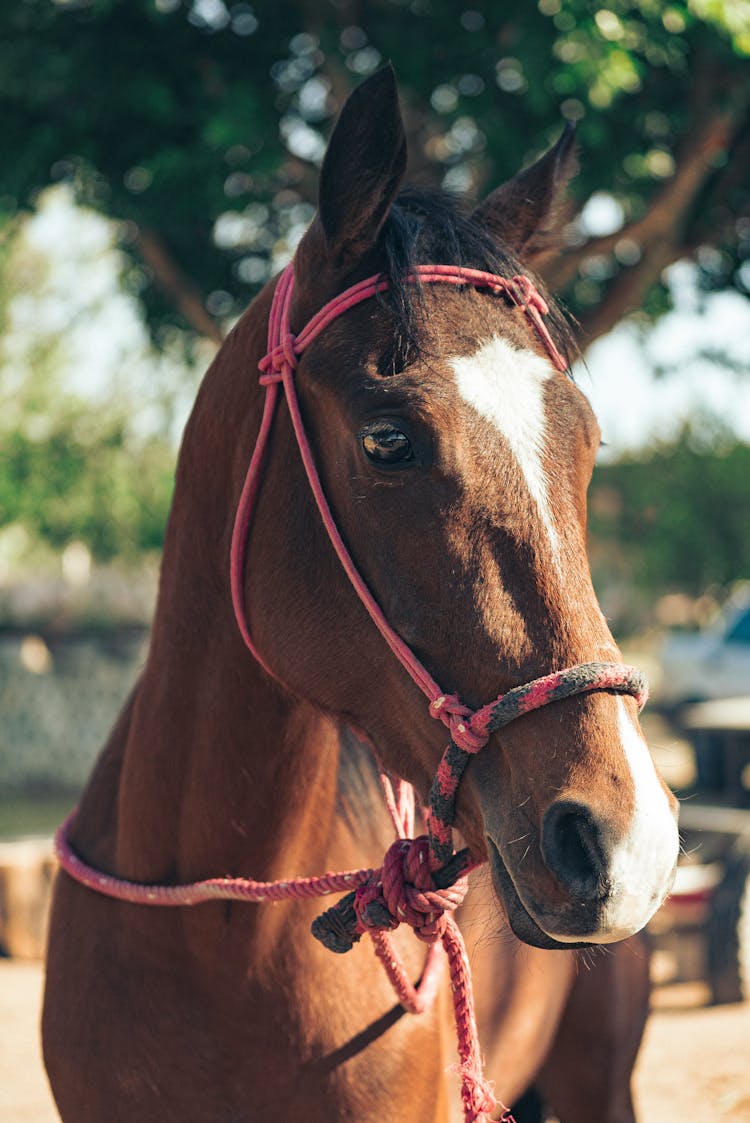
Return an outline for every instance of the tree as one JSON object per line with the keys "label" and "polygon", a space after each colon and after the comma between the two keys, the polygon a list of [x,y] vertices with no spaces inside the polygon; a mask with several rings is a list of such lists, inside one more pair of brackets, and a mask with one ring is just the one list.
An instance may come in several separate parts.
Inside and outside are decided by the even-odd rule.
{"label": "tree", "polygon": [[[139,265],[132,273],[155,329],[180,318],[202,334],[219,339],[222,319],[237,312],[290,250],[312,214],[317,170],[327,125],[353,84],[388,58],[394,62],[402,89],[414,177],[476,194],[505,179],[556,136],[562,115],[578,119],[582,161],[565,230],[565,253],[544,267],[553,286],[563,290],[590,341],[639,306],[657,314],[667,303],[660,279],[665,266],[685,255],[697,254],[705,285],[750,287],[750,16],[747,0],[602,0],[544,0],[468,1],[464,7],[451,0],[264,0],[252,4],[222,0],[25,0],[0,9],[0,104],[4,115],[6,159],[0,172],[0,204],[6,216],[32,205],[36,193],[52,180],[70,180],[79,198],[121,221],[122,241]],[[610,227],[596,232],[594,193],[607,192]]]}
{"label": "tree", "polygon": [[[174,413],[181,410],[181,384],[187,381],[194,390],[194,372],[181,349],[166,347],[155,354],[134,299],[118,287],[122,255],[112,244],[112,224],[97,215],[65,205],[58,187],[48,194],[36,223],[20,223],[7,233],[0,257],[0,481],[0,558],[17,572],[44,560],[48,548],[58,552],[74,542],[84,543],[97,562],[122,557],[132,562],[160,548],[173,485]],[[71,260],[58,252],[54,265],[33,236],[40,221],[59,229],[60,214],[72,225],[62,240],[76,243],[74,275],[79,282],[70,292]],[[109,335],[92,355],[88,325],[96,318]],[[86,368],[96,371],[97,397],[86,393]]]}
{"label": "tree", "polygon": [[676,440],[659,444],[637,457],[623,457],[619,462],[597,467],[589,498],[592,572],[606,604],[608,592],[619,587],[628,590],[627,607],[632,617],[639,593],[649,606],[660,594],[677,592],[697,596],[709,588],[727,587],[750,574],[750,448],[726,432],[707,432],[699,426],[686,426]]}

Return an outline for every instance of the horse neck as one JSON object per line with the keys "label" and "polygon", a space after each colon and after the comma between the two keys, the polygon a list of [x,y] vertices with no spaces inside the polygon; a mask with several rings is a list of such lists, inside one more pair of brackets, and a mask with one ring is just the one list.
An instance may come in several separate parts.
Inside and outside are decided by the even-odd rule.
{"label": "horse neck", "polygon": [[247,659],[233,667],[232,654],[207,638],[196,635],[194,643],[181,644],[177,654],[156,639],[136,694],[125,748],[118,804],[119,835],[118,856],[130,876],[140,880],[190,881],[231,872],[266,880],[321,871],[331,846],[337,782],[339,739],[337,727],[304,703],[284,696]]}
{"label": "horse neck", "polygon": [[[191,880],[225,873],[246,874],[260,881],[321,872],[339,859],[350,866],[357,857],[349,852],[335,811],[342,730],[308,703],[289,694],[261,669],[243,644],[233,614],[228,583],[229,542],[234,505],[257,427],[261,398],[253,380],[254,361],[247,356],[262,353],[262,316],[256,316],[231,335],[206,379],[186,432],[166,539],[159,596],[148,661],[129,714],[118,802],[118,863],[127,875],[142,880]],[[248,418],[241,432],[237,432],[239,418]]]}

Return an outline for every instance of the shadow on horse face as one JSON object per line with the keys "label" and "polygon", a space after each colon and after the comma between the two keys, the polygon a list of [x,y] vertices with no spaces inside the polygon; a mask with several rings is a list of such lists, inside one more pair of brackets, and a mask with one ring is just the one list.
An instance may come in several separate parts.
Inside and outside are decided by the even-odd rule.
{"label": "shadow on horse face", "polygon": [[[389,622],[439,682],[474,708],[519,683],[580,662],[618,657],[591,584],[585,548],[586,492],[600,438],[589,403],[567,374],[554,370],[522,309],[486,292],[438,285],[412,297],[413,311],[394,326],[394,303],[369,301],[335,320],[305,352],[296,374],[302,410],[325,491],[348,548]],[[605,694],[573,698],[523,717],[498,733],[472,762],[460,791],[457,824],[475,854],[488,854],[496,888],[515,933],[528,943],[549,947],[618,940],[642,928],[668,892],[677,855],[676,804],[656,772],[638,726],[635,701]],[[263,658],[284,683],[365,734],[388,769],[413,782],[424,800],[446,739],[426,711],[423,698],[375,631],[329,548],[300,468],[286,416],[274,432],[274,452],[266,468],[268,493],[286,496],[280,516],[261,503],[249,548],[248,609]],[[544,228],[571,161],[568,133],[543,160],[487,199],[468,219],[427,195],[396,198],[405,164],[403,132],[392,79],[366,82],[345,107],[332,138],[321,174],[320,213],[298,249],[293,327],[297,331],[328,298],[374,271],[392,272],[393,261],[453,260],[506,273],[533,256],[535,233]],[[480,246],[486,259],[461,261]],[[451,245],[435,246],[449,230]]]}

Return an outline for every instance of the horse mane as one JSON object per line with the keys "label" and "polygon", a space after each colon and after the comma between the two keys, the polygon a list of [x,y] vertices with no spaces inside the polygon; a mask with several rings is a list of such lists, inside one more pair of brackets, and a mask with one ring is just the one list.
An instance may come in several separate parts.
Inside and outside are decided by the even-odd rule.
{"label": "horse mane", "polygon": [[[380,235],[378,249],[385,255],[386,264],[383,270],[389,281],[389,288],[378,297],[394,317],[394,351],[386,358],[381,374],[395,373],[425,353],[424,334],[422,330],[424,303],[423,288],[406,280],[415,265],[432,263],[477,268],[509,279],[516,275],[529,272],[528,267],[494,239],[484,228],[461,209],[460,200],[446,192],[410,187],[401,191],[390,211]],[[535,276],[534,283],[549,305],[548,325],[558,348],[568,361],[579,354],[567,315]]]}

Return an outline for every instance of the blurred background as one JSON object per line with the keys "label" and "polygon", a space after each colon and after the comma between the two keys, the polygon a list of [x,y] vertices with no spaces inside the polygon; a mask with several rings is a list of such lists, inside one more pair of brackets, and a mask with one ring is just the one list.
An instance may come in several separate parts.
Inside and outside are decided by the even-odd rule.
{"label": "blurred background", "polygon": [[[227,330],[265,280],[286,263],[314,212],[318,170],[332,121],[351,88],[388,60],[395,64],[407,128],[412,180],[477,199],[555,141],[565,117],[577,121],[581,164],[563,217],[562,252],[546,260],[541,271],[578,322],[585,356],[575,374],[599,411],[605,443],[590,491],[590,552],[597,590],[618,639],[652,673],[656,719],[680,717],[686,703],[750,692],[750,431],[750,0],[465,0],[7,0],[0,8],[0,104],[4,158],[0,167],[0,839],[47,835],[73,801],[144,657],[179,436],[203,371]],[[711,743],[665,724],[655,727],[666,771],[677,787],[720,782],[711,773]],[[736,767],[734,804],[744,804],[749,772]],[[8,932],[0,894],[0,947],[10,950]]]}

